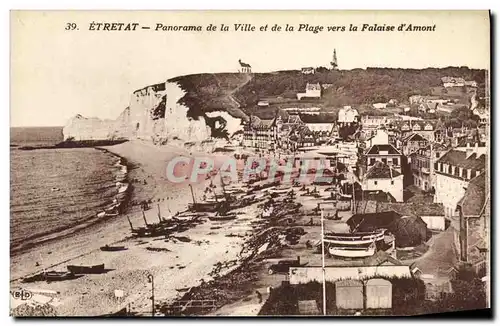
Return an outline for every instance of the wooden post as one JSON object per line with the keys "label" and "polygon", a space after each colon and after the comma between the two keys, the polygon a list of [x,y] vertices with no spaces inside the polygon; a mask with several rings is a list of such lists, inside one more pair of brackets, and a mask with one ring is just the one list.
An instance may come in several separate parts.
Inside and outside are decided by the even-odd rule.
{"label": "wooden post", "polygon": [[127,219],[129,223],[131,230],[132,232],[133,230],[133,226],[128,215],[127,214]]}
{"label": "wooden post", "polygon": [[193,189],[191,184],[189,184],[190,189],[191,191],[193,202],[193,204],[196,204],[196,202]]}
{"label": "wooden post", "polygon": [[162,222],[160,209],[160,205],[158,204],[157,203],[158,211],[158,217],[160,224]]}

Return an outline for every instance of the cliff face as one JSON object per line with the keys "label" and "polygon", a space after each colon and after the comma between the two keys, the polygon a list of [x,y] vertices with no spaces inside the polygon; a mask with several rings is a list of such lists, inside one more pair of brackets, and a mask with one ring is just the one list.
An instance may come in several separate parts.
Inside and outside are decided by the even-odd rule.
{"label": "cliff face", "polygon": [[242,128],[240,119],[234,118],[225,111],[217,111],[206,114],[200,111],[196,114],[180,100],[187,94],[176,82],[167,82],[146,87],[136,91],[131,95],[130,104],[120,115],[116,120],[102,120],[95,118],[86,118],[78,115],[71,119],[63,129],[64,139],[85,140],[94,139],[142,139],[151,141],[158,144],[163,144],[171,141],[196,142],[206,141],[212,137],[221,138],[229,137],[236,131]]}

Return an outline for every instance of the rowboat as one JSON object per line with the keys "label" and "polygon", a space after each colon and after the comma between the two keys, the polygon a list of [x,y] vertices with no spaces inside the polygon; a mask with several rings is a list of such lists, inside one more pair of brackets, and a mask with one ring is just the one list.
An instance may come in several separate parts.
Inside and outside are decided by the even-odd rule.
{"label": "rowboat", "polygon": [[332,256],[352,258],[356,258],[369,257],[374,255],[376,250],[376,246],[373,241],[370,245],[366,246],[367,245],[349,246],[332,246],[328,248],[329,252]]}
{"label": "rowboat", "polygon": [[338,245],[367,245],[375,241],[375,242],[383,240],[385,235],[385,230],[378,230],[380,231],[372,232],[346,233],[333,233],[325,234],[324,241],[331,244]]}
{"label": "rowboat", "polygon": [[87,266],[67,265],[67,267],[68,271],[74,274],[97,274],[104,273],[105,271],[104,264],[100,264],[100,265]]}
{"label": "rowboat", "polygon": [[267,191],[272,194],[281,194],[288,193],[293,188],[289,187],[285,187],[281,188],[282,187],[278,188],[269,188]]}
{"label": "rowboat", "polygon": [[77,276],[70,272],[68,272],[46,271],[48,272],[42,272],[22,279],[23,284],[24,283],[28,283],[32,282],[45,281],[50,282],[68,280],[72,279],[77,278]]}
{"label": "rowboat", "polygon": [[199,211],[208,212],[214,212],[218,211],[221,205],[221,202],[195,202],[197,203],[192,203],[188,204],[188,206],[189,210],[199,212]]}
{"label": "rowboat", "polygon": [[123,251],[129,249],[123,246],[112,246],[106,245],[99,248],[101,249],[99,250],[103,251],[107,251],[111,252],[118,251]]}

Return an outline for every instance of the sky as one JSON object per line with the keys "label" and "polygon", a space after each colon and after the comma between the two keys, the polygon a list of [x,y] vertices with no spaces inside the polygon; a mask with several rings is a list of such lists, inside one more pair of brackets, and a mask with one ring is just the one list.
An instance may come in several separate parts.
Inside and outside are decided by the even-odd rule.
{"label": "sky", "polygon": [[[487,69],[490,63],[489,18],[487,11],[465,12],[384,12],[380,11],[320,12],[264,12],[250,11],[246,12],[214,11],[197,12],[135,11],[84,11],[76,12],[54,11],[11,12],[11,126],[62,126],[75,114],[114,120],[128,105],[131,94],[134,90],[181,75],[206,72],[237,72],[239,59],[250,64],[254,72],[264,72],[313,66],[328,66],[335,48],[340,69],[375,67],[416,68],[458,66]],[[342,26],[372,24],[397,26],[410,23],[416,25],[437,25],[434,32],[326,32],[326,26]],[[151,30],[123,31],[89,31],[91,22],[136,22],[143,26],[150,26]],[[205,28],[209,24],[230,26],[230,31],[190,32],[154,31],[156,24],[171,25],[201,25]],[[314,26],[325,26],[325,30],[316,34],[308,31],[296,31],[299,24]],[[234,31],[234,24],[254,24],[256,32]],[[76,23],[78,30],[64,30],[68,23]],[[296,27],[294,32],[283,31],[286,24]],[[282,31],[270,31],[274,23],[282,27]],[[269,31],[260,32],[259,27],[267,24]]]}

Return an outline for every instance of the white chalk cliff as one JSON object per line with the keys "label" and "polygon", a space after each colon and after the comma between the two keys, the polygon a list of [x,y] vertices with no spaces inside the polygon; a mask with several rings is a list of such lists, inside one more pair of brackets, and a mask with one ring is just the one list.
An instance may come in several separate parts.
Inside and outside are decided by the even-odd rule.
{"label": "white chalk cliff", "polygon": [[[187,116],[189,108],[179,103],[185,92],[177,83],[167,82],[146,87],[136,91],[132,94],[129,106],[120,115],[116,120],[101,120],[97,118],[86,118],[80,115],[73,117],[63,128],[64,140],[72,139],[78,141],[85,140],[142,139],[151,141],[155,143],[166,143],[171,140],[178,140],[186,142],[198,142],[207,140],[211,138],[212,130],[203,116],[194,119]],[[242,129],[241,120],[233,117],[223,110],[207,113],[206,117],[210,119],[218,117],[224,121],[223,127],[227,130],[229,135]],[[214,127],[219,128],[221,124],[217,121]]]}

